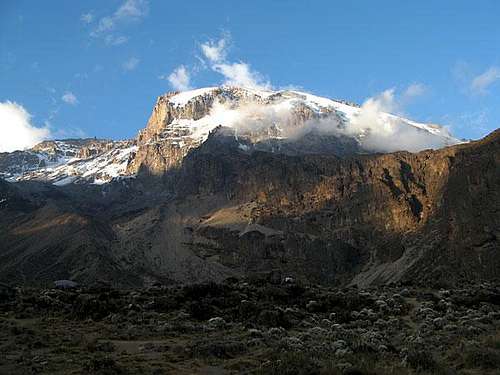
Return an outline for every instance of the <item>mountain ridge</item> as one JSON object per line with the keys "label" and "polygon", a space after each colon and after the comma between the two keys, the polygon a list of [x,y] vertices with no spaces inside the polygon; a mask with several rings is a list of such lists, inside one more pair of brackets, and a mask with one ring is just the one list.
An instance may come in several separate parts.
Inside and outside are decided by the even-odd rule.
{"label": "mountain ridge", "polygon": [[311,153],[333,154],[342,156],[360,153],[381,152],[379,143],[399,144],[392,139],[385,140],[376,135],[378,128],[405,129],[411,132],[403,138],[421,137],[438,147],[460,143],[443,128],[430,124],[422,124],[382,112],[369,113],[374,126],[363,128],[358,122],[366,115],[362,107],[344,101],[327,99],[302,92],[286,90],[277,91],[259,90],[225,86],[204,88],[185,92],[172,92],[158,97],[145,129],[141,130],[135,140],[114,141],[93,139],[45,141],[28,150],[9,153],[0,153],[0,175],[11,181],[36,179],[57,184],[80,183],[102,184],[115,179],[134,176],[141,171],[147,170],[151,173],[161,174],[178,164],[191,148],[197,147],[206,140],[210,132],[220,125],[235,129],[235,136],[245,141],[242,146],[257,150],[294,154]]}

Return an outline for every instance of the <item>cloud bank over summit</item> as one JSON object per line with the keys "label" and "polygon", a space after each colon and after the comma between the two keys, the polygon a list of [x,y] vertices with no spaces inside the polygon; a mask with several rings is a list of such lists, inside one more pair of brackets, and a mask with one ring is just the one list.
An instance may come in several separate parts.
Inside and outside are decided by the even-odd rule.
{"label": "cloud bank over summit", "polygon": [[[206,88],[188,91],[169,97],[169,102],[179,111],[191,102],[201,106],[209,102],[206,114],[200,118],[192,119],[181,118],[172,120],[173,127],[181,126],[197,138],[197,134],[206,134],[218,125],[233,128],[236,132],[236,136],[244,138],[250,134],[261,139],[278,139],[282,142],[292,142],[299,141],[311,133],[355,140],[367,152],[389,152],[405,150],[414,152],[426,149],[435,149],[461,142],[452,136],[446,128],[431,124],[418,123],[407,119],[402,112],[403,104],[408,101],[409,91],[417,91],[412,87],[403,90],[389,89],[374,97],[367,99],[361,106],[333,100],[294,90],[260,90],[225,86],[221,88]],[[328,142],[336,142],[334,139],[324,139]]]}
{"label": "cloud bank over summit", "polygon": [[[415,152],[427,149],[434,149],[442,147],[443,145],[440,139],[427,131],[421,131],[418,127],[405,126],[401,126],[401,119],[391,114],[402,114],[402,105],[412,97],[417,96],[422,92],[423,88],[411,84],[398,99],[395,89],[389,89],[376,96],[367,99],[360,108],[359,115],[353,118],[347,127],[340,129],[342,135],[350,136],[361,133],[364,134],[363,139],[363,143],[368,149],[381,152],[391,152],[401,150],[405,150]],[[439,129],[451,137],[451,134],[444,128]]]}

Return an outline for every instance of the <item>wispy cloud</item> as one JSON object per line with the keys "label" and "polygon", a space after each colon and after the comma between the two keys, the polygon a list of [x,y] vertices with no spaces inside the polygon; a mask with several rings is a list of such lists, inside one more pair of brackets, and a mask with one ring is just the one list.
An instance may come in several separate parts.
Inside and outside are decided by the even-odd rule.
{"label": "wispy cloud", "polygon": [[228,43],[228,36],[227,36],[217,41],[212,41],[212,40],[200,45],[203,55],[212,63],[217,63],[225,60],[226,56],[226,50]]}
{"label": "wispy cloud", "polygon": [[88,24],[92,23],[94,19],[94,16],[92,12],[88,12],[81,15],[80,19],[83,23]]}
{"label": "wispy cloud", "polygon": [[413,83],[406,88],[403,93],[403,98],[406,100],[411,100],[420,96],[424,95],[427,91],[428,90],[427,86],[421,83]]}
{"label": "wispy cloud", "polygon": [[171,86],[176,90],[184,91],[191,87],[191,75],[195,75],[204,70],[208,69],[219,74],[224,78],[221,84],[228,86],[239,86],[254,89],[271,89],[272,87],[269,81],[263,77],[260,73],[252,69],[250,64],[241,61],[233,62],[228,60],[227,56],[231,38],[229,33],[224,33],[220,39],[216,40],[209,40],[198,45],[202,55],[194,55],[201,63],[188,68],[182,64],[169,75],[163,75],[158,78],[168,80]]}
{"label": "wispy cloud", "polygon": [[485,108],[480,108],[477,110],[455,114],[448,114],[442,117],[442,122],[449,125],[455,132],[458,132],[470,134],[471,138],[478,139],[485,136],[495,128],[491,122],[489,110]]}
{"label": "wispy cloud", "polygon": [[210,40],[200,45],[201,51],[203,55],[207,60],[210,69],[222,75],[225,79],[223,85],[240,86],[257,89],[268,89],[272,87],[269,81],[268,81],[258,72],[253,70],[249,64],[244,62],[231,62],[227,61],[228,34],[217,41]]}
{"label": "wispy cloud", "polygon": [[128,42],[128,38],[122,35],[116,36],[118,35],[109,34],[111,35],[106,35],[104,38],[106,45],[115,46],[121,45]]}
{"label": "wispy cloud", "polygon": [[331,119],[320,119],[317,124],[313,124],[315,128],[321,131],[350,136],[364,135],[361,140],[364,147],[372,151],[391,152],[401,150],[406,150],[414,152],[430,148],[439,148],[456,142],[446,128],[441,128],[440,133],[446,137],[438,137],[431,133],[405,123],[401,118],[391,116],[387,113],[402,115],[408,94],[420,94],[420,90],[411,85],[398,95],[396,90],[391,88],[367,99],[360,108],[359,113],[350,120],[349,126],[345,127],[331,126]]}
{"label": "wispy cloud", "polygon": [[31,147],[47,138],[51,137],[51,132],[47,127],[41,128],[35,127],[31,121],[32,116],[27,111],[24,107],[14,102],[7,101],[5,102],[0,102],[0,152],[10,152],[16,150],[20,150]]}
{"label": "wispy cloud", "polygon": [[500,81],[500,66],[493,65],[481,73],[478,74],[467,62],[459,61],[454,66],[452,69],[452,73],[455,80],[459,85],[462,93],[466,95],[470,95],[474,96],[479,95],[485,95],[489,93],[489,89],[498,81]]}
{"label": "wispy cloud", "polygon": [[115,32],[122,26],[132,22],[136,22],[141,20],[149,14],[149,4],[147,0],[126,0],[113,14],[100,18],[91,32],[90,35],[96,38],[102,38],[107,45],[119,45],[127,42],[128,38],[122,35],[116,35]]}
{"label": "wispy cloud", "polygon": [[139,60],[137,57],[131,57],[131,58],[124,62],[122,65],[123,70],[127,72],[128,71],[134,71],[140,62],[140,58]]}
{"label": "wispy cloud", "polygon": [[61,100],[66,103],[71,105],[75,105],[78,104],[78,100],[77,98],[72,92],[68,91],[62,95]]}
{"label": "wispy cloud", "polygon": [[497,81],[500,80],[500,67],[492,66],[482,73],[473,78],[471,82],[470,87],[473,93],[478,94],[486,94],[489,87]]}
{"label": "wispy cloud", "polygon": [[76,127],[66,126],[66,127],[62,129],[58,129],[53,132],[51,138],[56,139],[80,138],[86,138],[87,136],[86,132],[80,128]]}
{"label": "wispy cloud", "polygon": [[174,70],[170,75],[166,76],[160,76],[161,79],[167,79],[173,88],[178,91],[185,91],[191,89],[190,82],[190,74],[185,66],[181,65]]}
{"label": "wispy cloud", "polygon": [[240,86],[257,89],[271,89],[271,84],[267,81],[257,72],[252,70],[249,64],[240,62],[241,63],[225,63],[217,64],[212,67],[215,71],[223,75],[225,78],[224,84],[231,86]]}

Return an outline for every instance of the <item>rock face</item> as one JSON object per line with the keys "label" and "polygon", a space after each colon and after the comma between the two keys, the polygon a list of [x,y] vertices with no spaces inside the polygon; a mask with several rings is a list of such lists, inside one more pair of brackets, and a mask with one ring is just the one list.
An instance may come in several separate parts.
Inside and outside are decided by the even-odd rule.
{"label": "rock face", "polygon": [[[171,93],[159,98],[147,125],[135,141],[113,142],[86,140],[74,147],[69,142],[46,142],[29,151],[1,155],[0,164],[13,158],[31,167],[11,172],[10,183],[0,181],[0,282],[51,284],[55,280],[72,280],[83,284],[103,279],[125,287],[161,282],[184,282],[219,281],[231,276],[271,279],[289,278],[306,282],[367,285],[393,283],[453,284],[472,279],[495,279],[499,268],[500,136],[499,130],[480,141],[461,144],[440,128],[382,114],[382,120],[414,135],[430,137],[438,144],[455,146],[418,152],[373,153],[366,141],[371,134],[346,132],[347,127],[355,123],[361,107],[296,92],[263,92],[234,88],[211,88],[182,93]],[[40,162],[57,164],[63,151],[70,160],[55,166],[39,166]]]}
{"label": "rock face", "polygon": [[[253,90],[236,87],[222,87],[201,89],[180,93],[169,93],[158,98],[146,127],[138,136],[138,152],[128,169],[129,173],[147,172],[154,175],[162,174],[174,167],[178,167],[187,152],[204,142],[212,130],[221,125],[234,129],[243,149],[252,149],[289,154],[328,154],[342,156],[369,152],[373,151],[372,146],[363,140],[368,135],[369,129],[352,130],[353,125],[360,116],[361,110],[358,106],[344,102],[327,99],[296,91],[271,91]],[[432,125],[420,124],[401,118],[386,114],[380,114],[380,123],[389,126],[399,127],[427,135],[435,139],[433,143],[439,146],[452,145],[460,142],[448,134],[444,129]]]}
{"label": "rock face", "polygon": [[201,255],[214,256],[234,268],[249,262],[245,272],[262,270],[266,263],[268,269],[299,276],[307,269],[308,279],[330,282],[355,275],[353,282],[364,284],[405,281],[451,282],[470,277],[494,278],[499,265],[498,242],[499,215],[497,208],[499,200],[499,181],[500,133],[496,132],[483,141],[436,151],[427,151],[416,154],[403,153],[345,158],[317,156],[285,157],[267,153],[234,156],[231,163],[226,162],[233,153],[215,137],[185,159],[182,191],[202,201],[204,196],[220,195],[228,198],[219,208],[208,212],[201,222],[194,223],[191,240],[183,240]]}

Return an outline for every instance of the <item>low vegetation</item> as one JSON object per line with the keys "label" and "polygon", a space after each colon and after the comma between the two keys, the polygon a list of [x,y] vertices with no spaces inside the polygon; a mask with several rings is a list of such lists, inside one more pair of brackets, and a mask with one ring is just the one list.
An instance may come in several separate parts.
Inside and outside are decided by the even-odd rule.
{"label": "low vegetation", "polygon": [[0,373],[91,374],[234,374],[343,374],[347,375],[416,374],[499,374],[500,368],[500,287],[493,284],[474,284],[455,289],[426,290],[419,288],[396,286],[359,290],[355,288],[331,288],[298,284],[292,280],[275,284],[260,282],[251,283],[232,279],[224,283],[166,287],[160,285],[138,290],[115,290],[104,285],[65,289],[13,289],[3,285],[0,294]]}

